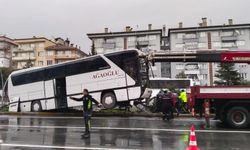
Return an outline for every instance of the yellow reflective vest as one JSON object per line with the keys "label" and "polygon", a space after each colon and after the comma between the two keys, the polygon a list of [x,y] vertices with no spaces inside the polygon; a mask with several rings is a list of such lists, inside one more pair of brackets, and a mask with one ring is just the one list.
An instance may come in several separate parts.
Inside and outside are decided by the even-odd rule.
{"label": "yellow reflective vest", "polygon": [[181,92],[179,98],[183,101],[181,102],[185,102],[186,104],[187,100],[187,94],[184,90],[184,92]]}

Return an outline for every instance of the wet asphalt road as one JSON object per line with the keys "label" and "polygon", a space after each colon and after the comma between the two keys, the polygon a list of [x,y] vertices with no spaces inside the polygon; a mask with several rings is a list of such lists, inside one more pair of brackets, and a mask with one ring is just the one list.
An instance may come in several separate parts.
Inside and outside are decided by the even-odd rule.
{"label": "wet asphalt road", "polygon": [[223,127],[223,125],[218,121],[211,121],[212,129],[204,129],[204,121],[192,118],[178,118],[173,121],[163,121],[159,118],[154,118],[132,117],[128,118],[118,117],[96,117],[92,118],[92,123],[91,137],[88,139],[82,139],[81,135],[84,130],[82,117],[49,117],[27,116],[0,116],[0,143],[0,150],[40,150],[83,149],[115,150],[128,149],[152,149],[156,150],[160,149],[173,150],[186,150],[188,143],[189,131],[191,124],[195,124],[198,145],[201,150],[245,150],[249,149],[250,141],[250,129],[238,130]]}

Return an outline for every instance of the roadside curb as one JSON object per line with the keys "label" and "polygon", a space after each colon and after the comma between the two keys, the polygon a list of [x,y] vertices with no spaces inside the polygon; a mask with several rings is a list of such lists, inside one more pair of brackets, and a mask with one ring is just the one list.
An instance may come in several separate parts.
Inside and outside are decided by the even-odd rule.
{"label": "roadside curb", "polygon": [[[158,113],[145,113],[127,112],[93,112],[93,116],[96,117],[162,117],[162,114]],[[82,113],[83,112],[66,113],[60,112],[0,112],[0,115],[4,115],[21,116],[63,116],[61,117],[68,116],[83,116]],[[194,117],[190,114],[180,114],[179,118],[180,117]],[[210,116],[213,117],[213,115]]]}

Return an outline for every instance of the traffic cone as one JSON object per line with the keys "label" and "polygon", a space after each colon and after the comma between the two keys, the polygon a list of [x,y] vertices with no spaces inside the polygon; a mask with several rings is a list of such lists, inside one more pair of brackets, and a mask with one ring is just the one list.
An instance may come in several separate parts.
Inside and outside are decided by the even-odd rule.
{"label": "traffic cone", "polygon": [[190,134],[189,145],[187,149],[185,150],[199,150],[198,146],[197,145],[196,137],[195,133],[194,129],[195,131],[194,126],[195,125],[192,125]]}

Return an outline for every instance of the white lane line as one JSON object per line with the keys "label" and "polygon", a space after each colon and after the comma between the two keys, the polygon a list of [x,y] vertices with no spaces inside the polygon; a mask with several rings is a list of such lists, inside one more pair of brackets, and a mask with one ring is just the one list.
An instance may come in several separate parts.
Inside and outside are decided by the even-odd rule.
{"label": "white lane line", "polygon": [[13,144],[3,143],[5,144],[0,144],[0,148],[1,146],[4,147],[18,147],[33,148],[44,148],[59,149],[68,149],[83,150],[83,149],[86,150],[84,149],[93,150],[138,150],[136,149],[128,149],[112,148],[108,148],[92,147],[82,147],[66,146],[61,146],[45,145],[38,145],[22,144]]}
{"label": "white lane line", "polygon": [[[103,130],[120,130],[137,131],[157,131],[174,132],[190,132],[190,130],[186,129],[172,129],[154,128],[130,128],[112,127],[92,127],[92,129]],[[58,128],[63,129],[83,129],[86,127],[72,126],[38,126],[20,125],[0,125],[0,127],[20,128],[37,128],[54,129]],[[241,133],[250,134],[250,131],[242,130],[195,130],[195,132],[206,133]]]}
{"label": "white lane line", "polygon": [[[162,122],[162,118],[160,117],[154,117],[150,118],[146,117],[139,117],[135,116],[137,117],[123,117],[125,118],[121,117],[122,118],[114,117],[92,117],[93,119],[98,120],[106,120],[111,118],[113,120],[137,120],[141,121],[156,120],[161,120]],[[14,118],[21,118],[28,119],[32,118],[33,120],[33,118],[42,119],[83,119],[83,117],[55,117],[51,116],[53,117],[43,116],[15,116],[17,117],[13,116],[2,116],[1,119],[7,118],[5,119]],[[178,118],[180,117],[178,117],[173,120],[174,121],[190,121],[199,122],[203,122],[206,120],[202,119],[198,119],[191,117],[193,118],[186,118],[185,116],[183,117]],[[212,120],[211,118],[210,122],[221,122],[218,120]]]}

